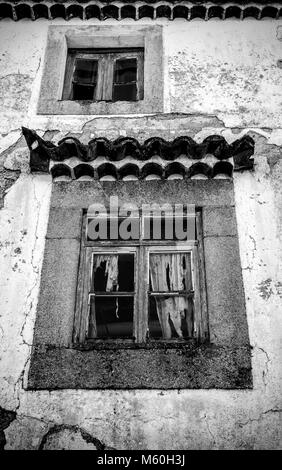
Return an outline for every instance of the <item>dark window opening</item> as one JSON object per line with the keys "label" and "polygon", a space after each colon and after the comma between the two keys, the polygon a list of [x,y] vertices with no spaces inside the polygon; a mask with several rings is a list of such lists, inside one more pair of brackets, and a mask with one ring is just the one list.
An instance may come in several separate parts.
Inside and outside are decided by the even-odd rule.
{"label": "dark window opening", "polygon": [[117,255],[113,254],[95,254],[93,261],[92,292],[115,292],[117,291],[134,292],[134,254],[121,254]]}
{"label": "dark window opening", "polygon": [[111,297],[109,298],[101,296],[96,296],[95,298],[91,298],[90,305],[90,314],[88,338],[92,339],[96,338],[101,339],[113,339],[118,338],[129,339],[133,337],[133,297],[124,298],[122,297]]}
{"label": "dark window opening", "polygon": [[82,99],[90,100],[94,99],[97,82],[98,64],[98,60],[84,59],[76,59],[75,64],[74,74],[72,84],[73,96],[73,100],[84,100]]}
{"label": "dark window opening", "polygon": [[137,97],[137,58],[132,58],[130,59],[120,59],[115,62],[114,80],[113,89],[113,101],[123,101],[127,100],[132,101],[136,101]]}

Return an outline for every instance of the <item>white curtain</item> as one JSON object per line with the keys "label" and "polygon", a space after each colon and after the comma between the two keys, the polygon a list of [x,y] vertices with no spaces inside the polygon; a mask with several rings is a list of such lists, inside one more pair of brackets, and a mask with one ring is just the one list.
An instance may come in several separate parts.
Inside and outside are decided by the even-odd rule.
{"label": "white curtain", "polygon": [[118,291],[119,286],[118,285],[118,255],[111,255],[104,254],[100,255],[94,255],[93,271],[95,274],[97,268],[101,267],[101,263],[106,263],[104,275],[107,276],[106,287],[106,292],[111,292],[114,290]]}
{"label": "white curtain", "polygon": [[[165,254],[156,254],[150,255],[150,277],[153,292],[187,291],[192,290],[191,263],[191,255],[180,253],[169,253]],[[163,339],[171,339],[172,333],[171,323],[172,323],[179,338],[183,338],[183,330],[182,332],[183,319],[186,323],[188,332],[188,336],[192,336],[193,332],[193,301],[184,296],[172,296],[167,298],[159,297],[155,297],[158,317],[161,327]]]}

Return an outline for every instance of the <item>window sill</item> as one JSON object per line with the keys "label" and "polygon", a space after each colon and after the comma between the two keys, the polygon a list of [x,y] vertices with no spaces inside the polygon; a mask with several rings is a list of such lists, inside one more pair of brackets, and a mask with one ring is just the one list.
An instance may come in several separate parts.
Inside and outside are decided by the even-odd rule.
{"label": "window sill", "polygon": [[132,340],[119,341],[115,340],[108,340],[104,341],[94,340],[89,340],[82,344],[74,344],[73,349],[81,351],[86,351],[97,350],[101,351],[106,350],[119,350],[123,349],[142,350],[155,350],[159,349],[163,350],[174,349],[184,349],[187,351],[192,350],[200,346],[202,346],[194,339],[187,340],[152,340],[145,343],[136,343]]}
{"label": "window sill", "polygon": [[53,100],[45,99],[39,102],[38,114],[55,115],[105,115],[109,114],[113,115],[128,114],[146,114],[154,112],[163,112],[163,106],[158,99],[155,103],[153,99],[149,100],[129,101],[97,101],[75,100],[77,101],[69,100]]}
{"label": "window sill", "polygon": [[33,348],[27,390],[84,389],[208,389],[212,388],[227,389],[252,389],[252,380],[250,354],[250,349],[248,345],[239,347],[223,347],[210,344],[203,344],[196,347],[177,344],[177,347],[139,348],[123,348],[116,351],[112,349],[102,349],[80,350],[71,348],[38,346]]}

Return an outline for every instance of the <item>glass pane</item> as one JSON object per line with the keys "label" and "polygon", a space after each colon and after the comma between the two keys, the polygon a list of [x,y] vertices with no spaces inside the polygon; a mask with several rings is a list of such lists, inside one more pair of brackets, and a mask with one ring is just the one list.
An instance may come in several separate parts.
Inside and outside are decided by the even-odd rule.
{"label": "glass pane", "polygon": [[185,339],[193,337],[194,313],[193,302],[193,298],[188,298],[184,296],[174,296],[152,297],[152,295],[149,299],[149,337],[156,339]]}
{"label": "glass pane", "polygon": [[134,298],[133,297],[91,297],[90,310],[89,332],[88,335],[89,339],[94,338],[106,339],[113,338],[133,338],[133,318]]}
{"label": "glass pane", "polygon": [[90,86],[82,85],[75,83],[73,83],[73,100],[93,100],[95,88],[95,86]]}
{"label": "glass pane", "polygon": [[125,253],[116,255],[110,254],[100,254],[94,255],[93,262],[93,271],[91,292],[113,292],[117,291],[122,292],[134,292],[134,254]]}
{"label": "glass pane", "polygon": [[137,90],[136,83],[130,83],[132,84],[118,85],[114,85],[113,90],[113,101],[136,101],[137,99]]}
{"label": "glass pane", "polygon": [[153,292],[173,292],[190,291],[193,289],[191,263],[191,253],[161,253],[159,254],[151,254],[149,263],[150,273],[150,290]]}
{"label": "glass pane", "polygon": [[137,78],[137,59],[135,58],[129,58],[127,59],[120,59],[115,62],[114,81],[115,84],[125,84],[133,82],[136,82]]}
{"label": "glass pane", "polygon": [[75,66],[74,78],[74,82],[77,82],[81,84],[92,84],[92,85],[97,82],[98,61],[97,60],[89,59],[76,59]]}

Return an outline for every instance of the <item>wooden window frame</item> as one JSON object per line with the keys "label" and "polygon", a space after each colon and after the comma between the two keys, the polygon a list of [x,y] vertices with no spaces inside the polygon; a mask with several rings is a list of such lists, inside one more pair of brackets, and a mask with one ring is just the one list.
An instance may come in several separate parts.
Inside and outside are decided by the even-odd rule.
{"label": "wooden window frame", "polygon": [[112,102],[123,101],[121,100],[113,100],[114,76],[114,66],[116,61],[120,59],[128,59],[133,58],[137,60],[137,76],[136,83],[137,89],[136,100],[124,100],[127,101],[134,102],[143,100],[144,96],[144,48],[138,48],[84,49],[76,48],[78,49],[68,49],[65,77],[62,98],[64,100],[73,100],[73,88],[72,86],[76,59],[88,59],[97,60],[98,64],[97,79],[97,85],[94,93],[93,100],[74,100],[77,101],[87,101],[94,102],[105,101]]}
{"label": "wooden window frame", "polygon": [[[206,342],[209,338],[208,319],[206,293],[203,241],[201,222],[201,214],[198,210],[196,214],[197,240],[192,241],[144,240],[143,220],[140,216],[141,232],[140,240],[128,241],[88,241],[86,235],[87,217],[83,217],[82,236],[76,303],[73,337],[73,344],[86,344],[97,345],[113,343],[132,345],[148,343],[170,343],[189,342],[190,338],[183,340],[177,339],[148,339],[149,277],[149,256],[153,253],[191,253],[191,264],[194,296],[195,324],[197,335],[195,339],[199,342]],[[133,339],[87,339],[89,323],[89,305],[93,254],[110,254],[135,253],[135,283],[134,300],[133,325]]]}
{"label": "wooden window frame", "polygon": [[[162,25],[156,25],[101,25],[51,25],[48,29],[47,45],[46,49],[37,110],[39,115],[107,115],[148,114],[164,111],[164,62]],[[144,98],[138,101],[98,101],[62,99],[68,51],[70,49],[98,50],[104,48],[111,49],[122,48],[129,49],[141,47],[144,51]]]}

